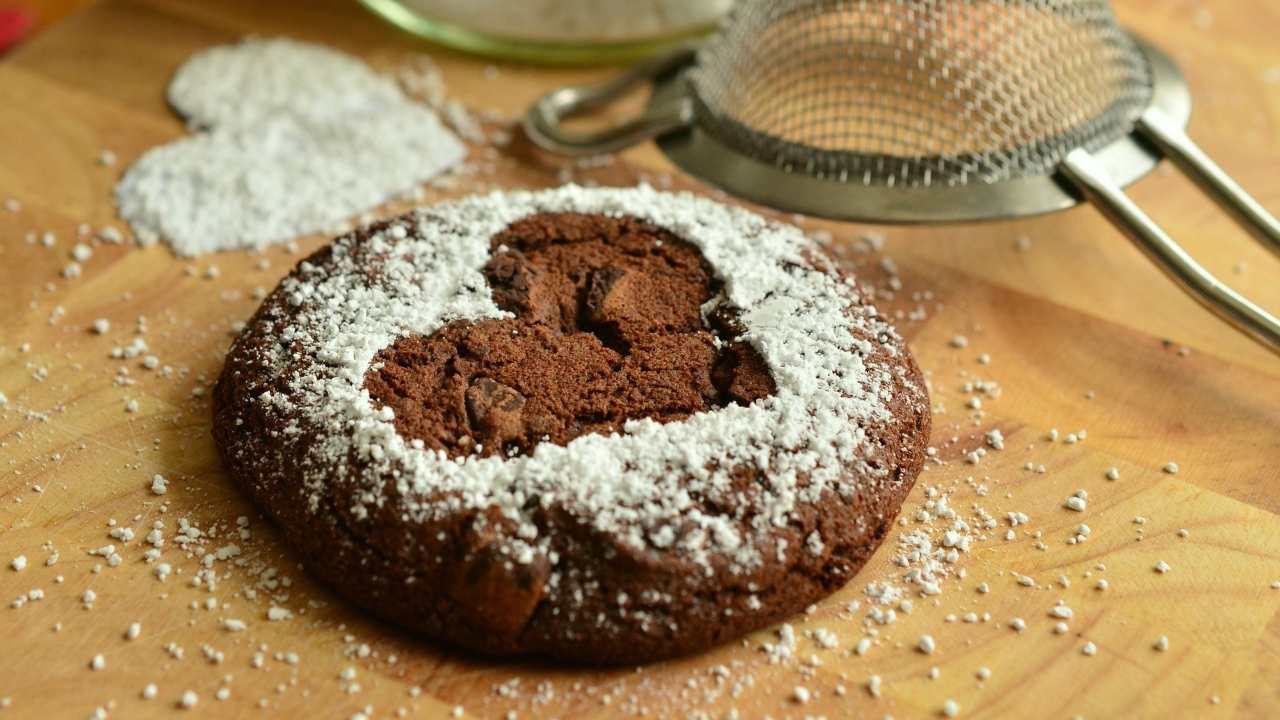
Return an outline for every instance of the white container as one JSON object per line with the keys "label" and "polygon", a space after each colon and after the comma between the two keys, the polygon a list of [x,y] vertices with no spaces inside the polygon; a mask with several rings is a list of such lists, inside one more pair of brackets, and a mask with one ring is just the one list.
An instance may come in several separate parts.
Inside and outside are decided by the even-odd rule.
{"label": "white container", "polygon": [[361,0],[368,7],[400,27],[437,42],[468,51],[531,61],[581,63],[618,61],[642,56],[708,31],[727,13],[734,0]]}

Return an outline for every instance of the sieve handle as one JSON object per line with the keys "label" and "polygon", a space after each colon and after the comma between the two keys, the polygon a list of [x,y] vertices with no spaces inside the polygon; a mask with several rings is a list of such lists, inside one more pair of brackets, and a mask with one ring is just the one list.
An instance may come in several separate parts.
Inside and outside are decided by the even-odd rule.
{"label": "sieve handle", "polygon": [[696,53],[696,46],[687,45],[661,56],[636,65],[615,78],[599,83],[564,87],[544,95],[535,102],[524,118],[524,132],[535,144],[549,151],[572,156],[585,156],[614,152],[688,125],[693,117],[692,103],[686,96],[667,106],[649,110],[638,116],[601,130],[589,132],[570,132],[561,125],[563,119],[595,110],[611,103],[641,84],[652,80],[692,62]]}
{"label": "sieve handle", "polygon": [[1191,140],[1181,127],[1156,107],[1151,107],[1140,116],[1136,128],[1217,203],[1235,217],[1237,221],[1278,257],[1280,257],[1280,222],[1249,194]]}
{"label": "sieve handle", "polygon": [[1105,168],[1083,148],[1068,153],[1059,170],[1119,229],[1132,239],[1139,248],[1194,299],[1217,315],[1274,352],[1280,355],[1280,320],[1228,287],[1201,266],[1130,199],[1111,178]]}

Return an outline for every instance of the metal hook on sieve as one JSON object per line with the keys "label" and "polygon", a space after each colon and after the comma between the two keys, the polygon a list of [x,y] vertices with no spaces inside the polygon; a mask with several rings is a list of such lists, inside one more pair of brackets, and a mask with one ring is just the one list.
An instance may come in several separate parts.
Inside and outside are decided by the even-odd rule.
{"label": "metal hook on sieve", "polygon": [[525,116],[524,129],[527,136],[537,145],[552,152],[577,157],[614,152],[689,125],[693,117],[693,107],[689,97],[679,97],[660,107],[651,107],[639,116],[605,129],[592,132],[572,132],[564,128],[562,122],[566,118],[587,113],[611,103],[641,85],[688,65],[696,55],[696,46],[688,45],[634,66],[617,77],[601,83],[563,87],[551,92],[538,99]]}

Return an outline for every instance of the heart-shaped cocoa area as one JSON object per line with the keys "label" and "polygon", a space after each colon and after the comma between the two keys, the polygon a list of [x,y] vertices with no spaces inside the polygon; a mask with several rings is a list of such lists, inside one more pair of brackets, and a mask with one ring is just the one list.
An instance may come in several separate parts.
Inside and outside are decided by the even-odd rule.
{"label": "heart-shaped cocoa area", "polygon": [[775,384],[757,351],[741,339],[735,310],[722,303],[703,320],[701,307],[719,294],[720,284],[698,249],[657,225],[634,218],[572,213],[544,213],[522,219],[492,238],[493,254],[483,270],[497,304],[517,317],[503,320],[454,321],[428,336],[406,336],[378,353],[364,381],[375,407],[391,406],[399,434],[452,456],[500,454],[509,457],[530,452],[540,441],[563,445],[584,434],[617,432],[627,420],[648,418],[667,423],[732,403],[746,404],[775,392]]}

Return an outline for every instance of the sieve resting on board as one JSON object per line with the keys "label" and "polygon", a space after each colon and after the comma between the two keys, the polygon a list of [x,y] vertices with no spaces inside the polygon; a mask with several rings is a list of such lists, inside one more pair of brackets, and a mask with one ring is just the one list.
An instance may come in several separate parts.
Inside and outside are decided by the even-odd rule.
{"label": "sieve resting on board", "polygon": [[[1157,48],[1122,30],[1105,0],[740,0],[724,26],[707,41],[643,63],[607,83],[561,88],[539,99],[525,116],[525,132],[536,144],[555,152],[579,156],[612,152],[651,138],[677,166],[729,192],[778,209],[843,220],[914,223],[1006,218],[1066,209],[1088,199],[1194,299],[1268,348],[1280,354],[1280,320],[1211,276],[1120,189],[1142,177],[1166,156],[1280,258],[1280,224],[1191,141],[1184,131],[1192,108],[1188,88],[1176,65]],[[644,114],[595,133],[564,129],[561,119],[602,108],[650,79],[655,86]]]}

